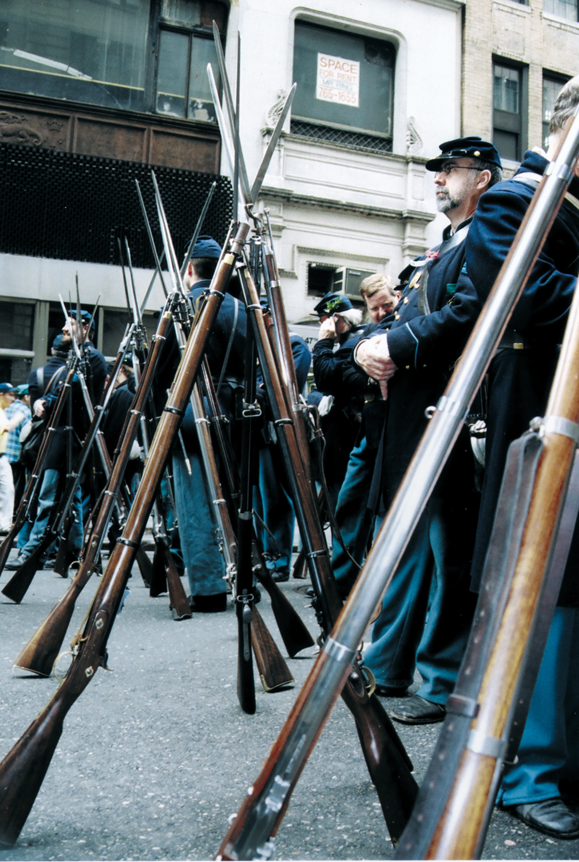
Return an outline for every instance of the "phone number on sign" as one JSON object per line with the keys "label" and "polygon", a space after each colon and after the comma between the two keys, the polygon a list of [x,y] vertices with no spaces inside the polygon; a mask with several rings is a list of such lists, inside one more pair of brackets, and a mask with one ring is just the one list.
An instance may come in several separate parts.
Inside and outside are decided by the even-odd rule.
{"label": "phone number on sign", "polygon": [[317,91],[317,98],[329,101],[335,101],[356,106],[358,105],[358,100],[355,94],[338,90],[329,89],[329,88],[320,87]]}

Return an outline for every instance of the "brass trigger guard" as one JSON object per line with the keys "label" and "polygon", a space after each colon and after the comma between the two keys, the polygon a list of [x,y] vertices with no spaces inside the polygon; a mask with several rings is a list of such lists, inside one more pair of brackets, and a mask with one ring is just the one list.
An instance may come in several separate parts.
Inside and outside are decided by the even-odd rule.
{"label": "brass trigger guard", "polygon": [[376,681],[373,673],[370,668],[363,665],[361,665],[359,669],[366,678],[367,682],[368,694],[370,697],[374,694],[376,687]]}
{"label": "brass trigger guard", "polygon": [[53,676],[60,682],[64,680],[71,666],[63,673],[57,673],[57,665],[59,661],[63,656],[68,655],[74,658],[75,654],[72,650],[67,650],[58,654],[53,664],[52,671]]}

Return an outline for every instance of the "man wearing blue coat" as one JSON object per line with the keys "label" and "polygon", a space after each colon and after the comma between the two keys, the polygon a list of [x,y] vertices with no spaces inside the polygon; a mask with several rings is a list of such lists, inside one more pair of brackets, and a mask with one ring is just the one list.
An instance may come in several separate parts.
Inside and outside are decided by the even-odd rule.
{"label": "man wearing blue coat", "polygon": [[[579,173],[577,164],[569,192],[554,222],[498,350],[489,367],[486,467],[473,565],[473,587],[478,590],[509,443],[527,430],[530,420],[544,413],[579,269]],[[559,839],[579,838],[579,816],[568,808],[560,795],[570,778],[577,794],[577,777],[579,773],[579,676],[576,669],[579,650],[579,583],[577,572],[579,536],[576,528],[570,556],[515,765],[507,769],[499,793],[499,804],[532,828]],[[485,195],[473,220],[466,251],[467,269],[482,302],[487,298],[539,182],[553,157],[564,126],[579,105],[579,75],[566,84],[557,98],[550,124],[551,142],[547,155],[537,150],[526,152],[516,176]]]}
{"label": "man wearing blue coat", "polygon": [[[173,452],[175,498],[181,547],[189,581],[194,610],[205,613],[226,611],[227,600],[224,559],[219,549],[216,520],[213,505],[207,494],[192,409],[188,404],[181,429],[191,468],[190,474],[180,447],[176,446]],[[228,418],[230,430],[234,428],[236,391],[241,392],[244,376],[247,317],[244,305],[227,292],[221,304],[206,346],[206,354],[222,412]],[[184,281],[189,291],[188,297],[194,305],[209,286],[221,252],[219,244],[209,236],[200,236],[197,241]]]}
{"label": "man wearing blue coat", "polygon": [[[466,240],[475,209],[484,192],[502,177],[500,158],[494,146],[474,136],[443,142],[440,155],[425,165],[434,175],[438,209],[450,219],[441,244],[413,263],[401,274],[403,293],[387,334],[388,320],[382,324],[382,333],[360,343],[354,357],[370,377],[379,381],[387,406],[381,453],[377,460],[375,483],[381,482],[381,512],[388,510],[427,424],[426,410],[439,399],[480,311],[480,303],[464,268]],[[474,486],[473,461],[468,434],[464,428],[388,588],[364,660],[376,678],[378,695],[402,698],[413,681],[416,665],[424,680],[418,692],[396,707],[390,716],[407,724],[424,724],[443,720],[447,697],[453,689],[471,624],[474,602],[469,592],[469,575],[478,503]]]}

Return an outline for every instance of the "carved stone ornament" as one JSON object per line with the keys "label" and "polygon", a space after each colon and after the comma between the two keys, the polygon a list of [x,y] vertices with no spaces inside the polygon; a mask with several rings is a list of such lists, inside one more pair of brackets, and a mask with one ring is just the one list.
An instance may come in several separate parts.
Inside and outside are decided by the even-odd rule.
{"label": "carved stone ornament", "polygon": [[286,90],[282,88],[278,91],[276,101],[269,109],[266,114],[266,123],[268,127],[275,128],[277,122],[280,116],[288,94]]}
{"label": "carved stone ornament", "polygon": [[43,140],[43,135],[35,129],[27,126],[29,119],[27,116],[10,113],[6,111],[0,111],[0,141],[17,144],[24,144],[38,146],[42,144]]}
{"label": "carved stone ornament", "polygon": [[407,127],[407,133],[406,137],[407,141],[407,151],[408,155],[419,155],[422,153],[423,145],[423,141],[416,128],[415,123],[415,118],[411,116],[408,118]]}

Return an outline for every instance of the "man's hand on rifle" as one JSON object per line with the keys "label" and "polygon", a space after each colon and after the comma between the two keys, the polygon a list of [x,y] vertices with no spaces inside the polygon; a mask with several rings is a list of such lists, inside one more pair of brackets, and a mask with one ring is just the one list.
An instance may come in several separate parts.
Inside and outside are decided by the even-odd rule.
{"label": "man's hand on rifle", "polygon": [[373,379],[379,382],[383,397],[387,399],[387,382],[396,371],[397,367],[391,359],[388,348],[387,335],[385,334],[361,342],[355,350],[355,362]]}
{"label": "man's hand on rifle", "polygon": [[40,417],[44,416],[45,408],[45,403],[44,399],[37,399],[33,405],[33,412],[35,416]]}

